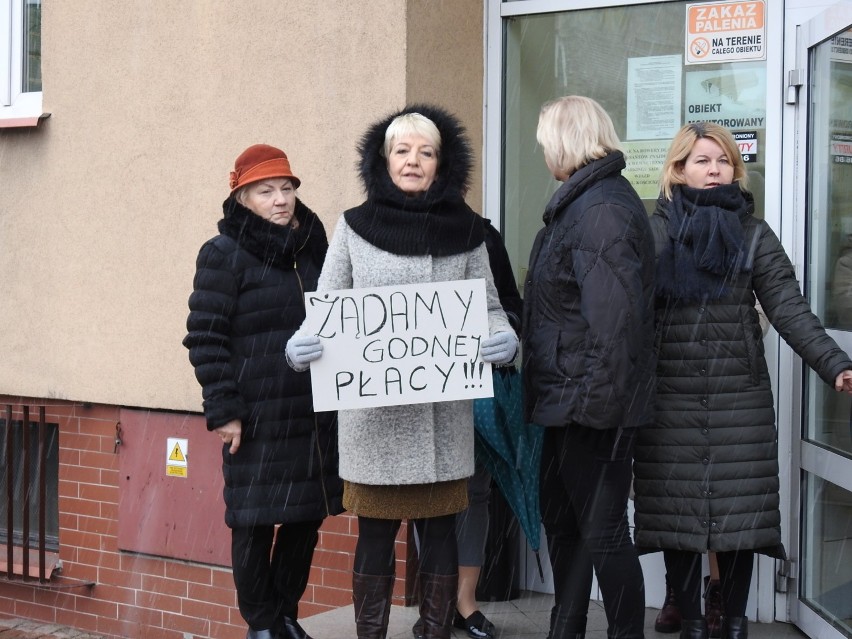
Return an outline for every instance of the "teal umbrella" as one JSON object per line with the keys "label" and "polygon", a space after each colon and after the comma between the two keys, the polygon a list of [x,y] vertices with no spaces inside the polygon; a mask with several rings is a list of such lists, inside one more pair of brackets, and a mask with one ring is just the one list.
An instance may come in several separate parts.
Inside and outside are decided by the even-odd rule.
{"label": "teal umbrella", "polygon": [[474,402],[475,448],[477,462],[481,463],[491,474],[525,534],[530,547],[536,554],[540,574],[543,574],[539,557],[541,517],[539,499],[539,476],[544,427],[526,423],[523,418],[521,376],[515,368],[495,368],[493,372],[494,398],[478,399]]}

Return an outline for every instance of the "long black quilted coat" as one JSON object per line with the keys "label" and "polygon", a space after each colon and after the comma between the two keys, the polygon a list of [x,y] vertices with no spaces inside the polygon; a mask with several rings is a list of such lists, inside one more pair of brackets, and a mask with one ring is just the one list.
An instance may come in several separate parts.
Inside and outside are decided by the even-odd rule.
{"label": "long black quilted coat", "polygon": [[[727,295],[706,304],[657,300],[658,351],[656,417],[654,425],[642,429],[635,453],[635,542],[640,551],[675,549],[699,552],[750,549],[775,557],[785,556],[780,534],[778,460],[774,406],[755,301],[755,294],[773,326],[798,355],[829,385],[842,370],[852,368],[849,358],[826,333],[801,294],[792,265],[775,234],[766,223],[747,212],[741,218],[747,245],[754,258],[753,272],[734,275]],[[661,199],[651,221],[659,254],[667,246],[668,203]]]}
{"label": "long black quilted coat", "polygon": [[342,485],[337,473],[336,412],[313,413],[310,374],[294,372],[285,362],[284,346],[305,318],[303,292],[314,290],[328,244],[320,219],[297,199],[295,215],[300,228],[275,226],[229,198],[225,202],[219,235],[205,243],[199,252],[184,345],[189,349],[189,356],[202,390],[207,427],[210,431],[234,419],[242,420],[241,448],[233,456],[223,445],[224,494],[227,526],[238,527],[315,520],[341,512]]}
{"label": "long black quilted coat", "polygon": [[545,227],[539,232],[532,249],[524,291],[523,339],[524,401],[527,421],[544,426],[568,426],[572,423],[595,429],[633,428],[644,425],[652,418],[654,317],[653,306],[654,274],[654,245],[647,214],[636,192],[621,174],[626,164],[621,152],[614,152],[577,170],[554,194],[544,213]]}

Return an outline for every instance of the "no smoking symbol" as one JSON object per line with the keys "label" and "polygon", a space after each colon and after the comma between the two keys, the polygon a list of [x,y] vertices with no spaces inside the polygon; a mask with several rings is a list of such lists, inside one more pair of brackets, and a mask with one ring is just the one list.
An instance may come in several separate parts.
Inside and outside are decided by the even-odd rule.
{"label": "no smoking symbol", "polygon": [[703,38],[697,38],[691,42],[691,49],[692,53],[695,58],[700,58],[706,56],[710,48],[710,44],[707,39]]}

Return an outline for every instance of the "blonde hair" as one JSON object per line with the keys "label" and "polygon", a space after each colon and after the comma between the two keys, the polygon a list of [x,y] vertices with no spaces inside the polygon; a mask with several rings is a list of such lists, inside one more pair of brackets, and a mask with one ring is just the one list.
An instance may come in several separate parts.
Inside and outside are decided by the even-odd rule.
{"label": "blonde hair", "polygon": [[433,121],[417,112],[411,112],[402,114],[394,118],[386,129],[384,143],[382,152],[385,158],[389,156],[392,146],[398,139],[411,135],[420,135],[429,141],[440,156],[441,134]]}
{"label": "blonde hair", "polygon": [[542,147],[546,161],[551,170],[558,169],[569,175],[592,160],[599,159],[614,151],[621,150],[621,145],[610,117],[596,101],[584,96],[565,96],[548,102],[541,107],[536,134],[536,139]]}
{"label": "blonde hair", "polygon": [[739,184],[740,188],[745,191],[748,185],[748,175],[742,156],[734,138],[729,130],[719,125],[709,122],[696,122],[684,125],[676,134],[671,144],[665,160],[660,179],[660,185],[663,196],[668,200],[672,200],[672,189],[674,185],[687,183],[682,174],[685,163],[697,141],[703,138],[710,139],[721,147],[727,156],[734,170],[733,181]]}

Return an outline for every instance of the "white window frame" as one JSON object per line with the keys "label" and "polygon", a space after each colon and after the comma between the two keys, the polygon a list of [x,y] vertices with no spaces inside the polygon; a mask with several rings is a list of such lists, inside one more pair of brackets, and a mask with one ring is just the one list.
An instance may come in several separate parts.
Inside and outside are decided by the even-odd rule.
{"label": "white window frame", "polygon": [[34,126],[42,115],[42,92],[22,92],[22,78],[24,63],[24,6],[27,0],[0,0],[0,126]]}

